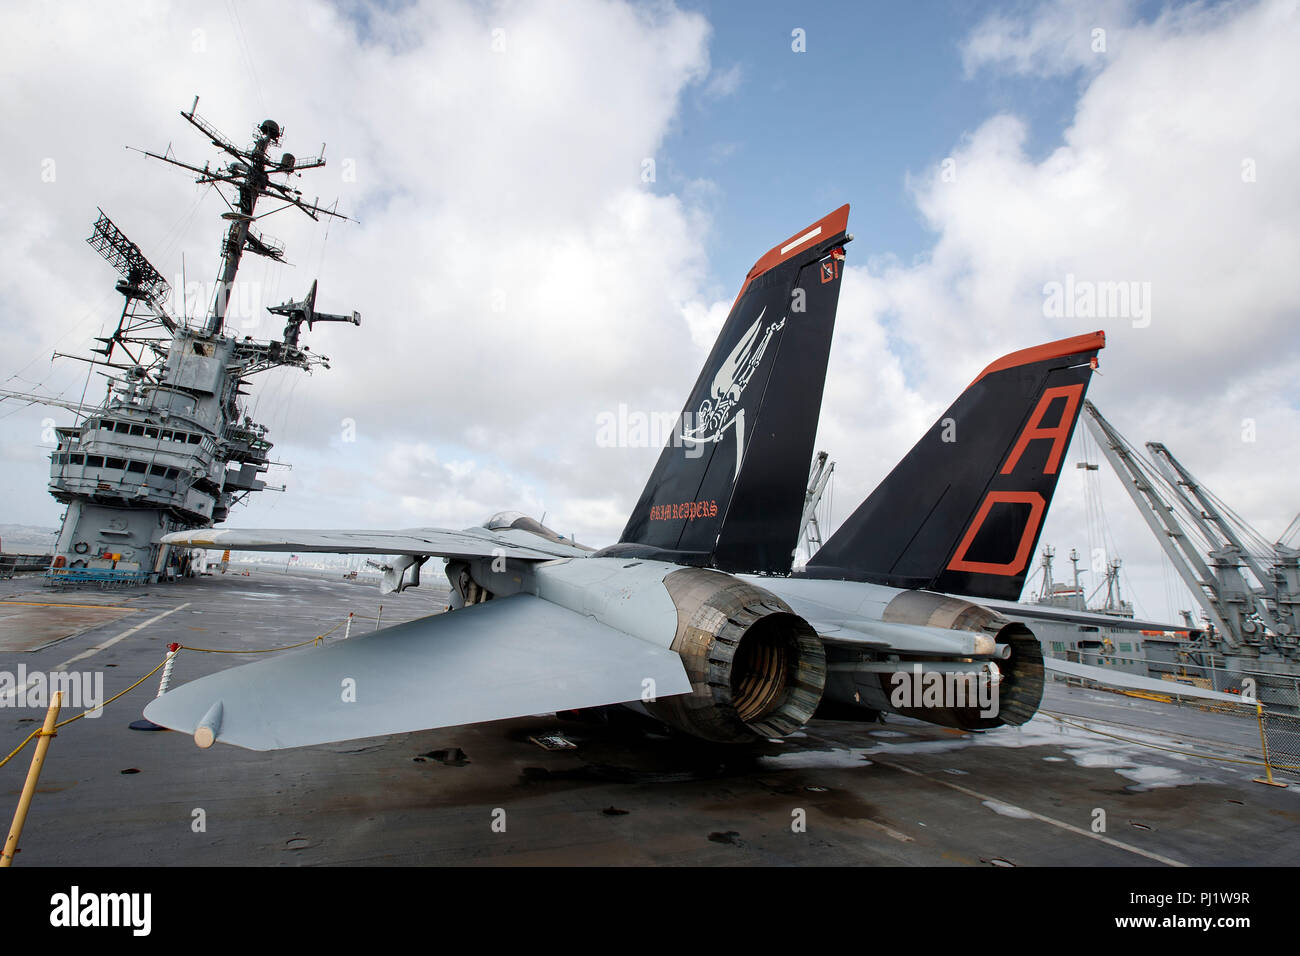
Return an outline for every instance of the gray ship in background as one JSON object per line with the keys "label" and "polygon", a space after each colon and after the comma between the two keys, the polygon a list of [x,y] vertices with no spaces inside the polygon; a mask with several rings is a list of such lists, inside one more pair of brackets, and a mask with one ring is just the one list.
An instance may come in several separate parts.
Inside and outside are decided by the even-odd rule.
{"label": "gray ship in background", "polygon": [[82,418],[79,424],[56,428],[57,448],[51,456],[50,493],[67,506],[48,572],[52,583],[115,585],[146,583],[188,571],[190,555],[158,543],[166,533],[210,526],[226,521],[232,507],[267,486],[263,475],[272,463],[267,428],[244,411],[245,388],[254,375],[277,367],[328,368],[328,359],[300,344],[301,328],[321,321],[360,324],[360,314],[335,315],[315,311],[316,282],[302,300],[267,308],[287,320],[280,340],[260,341],[226,331],[227,306],[245,252],[282,263],[285,247],[253,228],[259,199],[279,203],[272,213],[292,207],[315,220],[325,217],[347,218],[315,201],[307,202],[292,183],[303,171],[325,166],[323,155],[301,160],[289,152],[272,153],[283,137],[281,127],[269,118],[256,128],[251,146],[239,147],[196,113],[198,98],[182,116],[222,152],[220,158],[197,167],[166,154],[144,154],[190,171],[223,196],[227,226],[213,298],[204,319],[175,318],[168,310],[170,284],[102,210],[88,242],[122,275],[115,287],[124,300],[116,332],[100,338],[90,357],[71,356],[108,375],[108,392],[102,405],[93,407],[14,392],[0,392],[0,399],[26,400],[70,408]]}
{"label": "gray ship in background", "polygon": [[1123,597],[1120,580],[1121,559],[1114,558],[1107,563],[1104,580],[1094,591],[1094,596],[1105,586],[1105,598],[1098,604],[1090,603],[1090,596],[1081,584],[1078,551],[1071,549],[1069,556],[1072,566],[1072,583],[1061,582],[1054,579],[1055,549],[1048,544],[1041,553],[1040,568],[1042,579],[1035,596],[1027,602],[1035,608],[1086,613],[1094,616],[1092,621],[1035,619],[1034,629],[1046,653],[1057,658],[1095,666],[1108,666],[1138,675],[1159,677],[1165,674],[1186,678],[1189,664],[1198,669],[1205,664],[1204,653],[1208,651],[1206,629],[1192,621],[1190,612],[1183,612],[1185,626],[1139,622],[1134,630],[1134,605]]}

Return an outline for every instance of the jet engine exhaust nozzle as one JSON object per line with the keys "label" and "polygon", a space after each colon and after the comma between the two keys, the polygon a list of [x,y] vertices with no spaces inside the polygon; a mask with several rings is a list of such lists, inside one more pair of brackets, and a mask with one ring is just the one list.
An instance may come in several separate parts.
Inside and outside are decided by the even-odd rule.
{"label": "jet engine exhaust nozzle", "polygon": [[986,730],[1005,725],[1019,726],[1030,720],[1038,710],[1042,699],[1044,675],[1042,650],[1039,641],[1030,628],[995,611],[962,598],[921,590],[902,591],[886,606],[883,621],[973,632],[984,636],[988,652],[987,657],[963,659],[973,667],[981,659],[996,660],[1000,676],[996,715],[985,714],[980,706],[929,707],[911,708],[893,706],[888,702],[891,689],[889,673],[878,675],[879,692],[866,694],[878,708],[940,725],[969,730]]}
{"label": "jet engine exhaust nozzle", "polygon": [[698,737],[717,742],[740,743],[788,735],[810,720],[820,701],[826,678],[825,651],[814,629],[773,593],[719,571],[684,567],[663,579],[678,612],[678,625],[672,648],[681,655],[694,691],[646,704],[647,710],[659,720]]}

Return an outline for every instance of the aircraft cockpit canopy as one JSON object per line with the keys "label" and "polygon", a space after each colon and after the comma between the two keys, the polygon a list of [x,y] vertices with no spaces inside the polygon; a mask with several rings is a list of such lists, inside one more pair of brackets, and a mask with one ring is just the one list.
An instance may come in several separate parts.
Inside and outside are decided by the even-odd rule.
{"label": "aircraft cockpit canopy", "polygon": [[489,530],[498,531],[513,529],[526,531],[553,542],[560,543],[570,543],[568,539],[558,534],[535,519],[517,511],[502,511],[494,515],[485,522],[484,527]]}

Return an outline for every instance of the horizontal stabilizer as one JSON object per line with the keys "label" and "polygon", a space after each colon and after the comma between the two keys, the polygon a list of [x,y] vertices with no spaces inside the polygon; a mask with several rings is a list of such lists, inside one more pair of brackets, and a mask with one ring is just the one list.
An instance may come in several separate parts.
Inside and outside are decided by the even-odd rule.
{"label": "horizontal stabilizer", "polygon": [[206,738],[255,750],[281,749],[640,700],[648,693],[662,698],[692,690],[679,655],[528,594],[522,594],[420,619],[319,648],[311,648],[212,674],[179,687],[151,702],[144,715],[160,725]]}
{"label": "horizontal stabilizer", "polygon": [[1172,696],[1187,697],[1236,704],[1253,705],[1254,701],[1243,696],[1214,691],[1170,680],[1161,680],[1128,673],[1111,668],[1086,665],[1044,656],[1043,663],[1045,668],[1055,672],[1112,686]]}
{"label": "horizontal stabilizer", "polygon": [[1146,621],[1098,612],[1081,611],[1022,603],[993,601],[981,599],[985,606],[1008,617],[1035,620],[1067,622],[1119,630],[1194,635],[1203,633],[1203,629],[1171,624]]}

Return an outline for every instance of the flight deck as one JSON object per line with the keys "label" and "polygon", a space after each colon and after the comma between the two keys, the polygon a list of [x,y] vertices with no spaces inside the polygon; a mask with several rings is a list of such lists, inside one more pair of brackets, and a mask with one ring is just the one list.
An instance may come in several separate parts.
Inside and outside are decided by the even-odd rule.
{"label": "flight deck", "polygon": [[[971,734],[892,716],[884,723],[813,722],[790,738],[751,746],[712,746],[629,715],[601,722],[544,715],[282,751],[254,752],[220,744],[203,751],[184,733],[129,730],[159,686],[157,673],[96,717],[67,725],[52,742],[15,866],[632,865],[1220,866],[1293,864],[1300,839],[1300,778],[1284,789],[1257,784],[1260,740],[1254,719],[1049,682],[1041,712],[1027,725]],[[261,564],[252,570],[114,592],[51,592],[36,575],[0,582],[0,672],[101,674],[104,697],[120,692],[162,662],[169,642],[231,654],[181,650],[175,662],[171,686],[263,657],[260,652],[313,639],[340,640],[383,626],[443,612],[449,592],[436,584],[384,597],[373,584],[332,574],[283,573]],[[44,710],[9,697],[0,712],[6,754],[40,725]],[[31,747],[2,768],[6,813],[17,803]]]}

